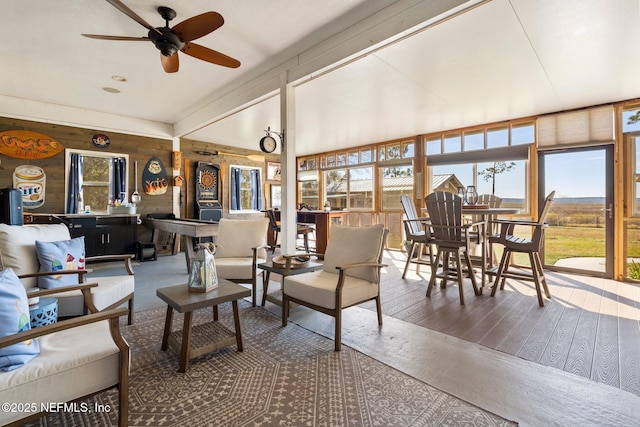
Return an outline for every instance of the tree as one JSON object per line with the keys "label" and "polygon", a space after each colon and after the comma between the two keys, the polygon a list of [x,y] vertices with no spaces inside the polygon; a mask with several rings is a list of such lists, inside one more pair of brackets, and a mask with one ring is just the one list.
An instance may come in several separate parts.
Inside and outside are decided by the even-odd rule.
{"label": "tree", "polygon": [[495,187],[496,175],[507,172],[511,170],[516,166],[515,162],[510,162],[508,163],[500,161],[498,162],[494,162],[492,167],[485,168],[484,170],[478,172],[478,175],[482,177],[486,183],[487,182],[492,181],[492,194],[496,195],[495,194]]}

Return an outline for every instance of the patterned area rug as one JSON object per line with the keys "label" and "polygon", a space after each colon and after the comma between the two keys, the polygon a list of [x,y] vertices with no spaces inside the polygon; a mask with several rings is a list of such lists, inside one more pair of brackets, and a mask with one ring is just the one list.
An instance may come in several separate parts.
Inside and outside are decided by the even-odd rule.
{"label": "patterned area rug", "polygon": [[[160,346],[166,308],[159,308],[137,313],[134,326],[122,325],[123,333],[130,344],[132,355],[130,383],[130,426],[451,426],[503,426],[515,424],[451,396],[343,345],[341,352],[333,352],[333,341],[291,323],[283,329],[279,317],[259,307],[252,308],[246,301],[240,301],[244,351],[238,353],[234,345],[191,360],[189,372],[182,374],[177,372],[178,357],[173,350],[161,351]],[[116,424],[117,394],[112,389],[86,400],[92,409],[96,403],[112,409],[112,413],[104,412],[88,414],[50,414],[30,426],[103,426]],[[220,321],[228,327],[234,329],[230,303],[220,306]],[[211,320],[211,309],[194,312],[194,325]],[[181,328],[183,315],[176,313],[174,317],[174,330]]]}

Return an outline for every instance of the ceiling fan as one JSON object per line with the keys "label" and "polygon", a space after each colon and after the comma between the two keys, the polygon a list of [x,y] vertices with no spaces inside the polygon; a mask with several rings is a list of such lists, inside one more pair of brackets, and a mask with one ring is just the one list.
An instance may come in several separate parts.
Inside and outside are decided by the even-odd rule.
{"label": "ceiling fan", "polygon": [[240,67],[240,61],[216,51],[192,42],[194,40],[204,36],[224,25],[224,18],[218,12],[207,12],[190,18],[170,28],[168,23],[177,16],[176,12],[171,8],[160,6],[157,10],[165,21],[165,27],[153,27],[119,0],[106,0],[113,6],[149,30],[148,35],[144,37],[112,36],[106,35],[81,34],[89,38],[108,40],[133,41],[151,41],[161,51],[161,61],[164,71],[168,73],[177,72],[179,67],[178,50],[195,58],[226,67],[235,68]]}

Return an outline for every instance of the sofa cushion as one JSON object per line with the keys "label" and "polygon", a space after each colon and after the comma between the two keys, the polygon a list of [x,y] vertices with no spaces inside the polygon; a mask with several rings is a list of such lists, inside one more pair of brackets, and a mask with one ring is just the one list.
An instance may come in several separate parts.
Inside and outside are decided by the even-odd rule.
{"label": "sofa cushion", "polygon": [[[220,258],[235,257],[252,257],[253,253],[252,248],[260,246],[266,246],[267,229],[269,222],[268,218],[261,218],[253,220],[232,220],[222,218],[219,223],[218,234],[216,238],[216,251],[215,255],[216,259]],[[266,258],[266,249],[260,249],[258,256],[261,258]]]}
{"label": "sofa cushion", "polygon": [[[85,249],[84,236],[72,239],[52,242],[36,240],[35,245],[41,272],[50,272],[60,270],[85,270]],[[59,275],[43,276],[38,278],[38,287],[45,289],[54,288],[62,286],[73,285],[78,283],[78,277],[75,275]]]}
{"label": "sofa cushion", "polygon": [[[35,240],[46,241],[57,241],[70,239],[69,229],[62,224],[29,225],[21,226],[0,224],[0,269],[12,268],[17,275],[29,274],[39,271],[39,264],[35,244]],[[26,288],[37,287],[37,277],[29,278],[23,279],[22,282]]]}
{"label": "sofa cushion", "polygon": [[[25,289],[15,273],[11,268],[7,268],[0,273],[0,337],[13,335],[19,332],[31,329],[30,322],[29,308]],[[39,345],[38,340],[32,339],[0,349],[0,371],[10,371],[20,367],[30,361],[39,354]]]}
{"label": "sofa cushion", "polygon": [[[371,226],[362,227],[344,226],[336,224],[331,226],[331,236],[325,253],[324,266],[324,271],[331,273],[338,273],[335,266],[358,263],[373,262],[380,262],[381,250],[385,233],[383,224],[379,224]],[[378,282],[378,268],[362,267],[358,268],[349,269],[345,272],[349,276],[355,277],[372,282]]]}

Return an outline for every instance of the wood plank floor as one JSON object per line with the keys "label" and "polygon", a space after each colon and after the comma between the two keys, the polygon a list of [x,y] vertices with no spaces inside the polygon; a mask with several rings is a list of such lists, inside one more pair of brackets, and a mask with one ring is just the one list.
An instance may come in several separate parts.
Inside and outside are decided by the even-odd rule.
{"label": "wood plank floor", "polygon": [[[386,251],[385,261],[389,266],[383,276],[381,295],[384,314],[531,361],[562,370],[633,393],[640,396],[640,285],[584,276],[546,272],[552,300],[545,299],[545,307],[539,307],[533,283],[507,279],[506,287],[492,298],[489,289],[485,289],[482,296],[475,296],[469,279],[465,281],[465,306],[460,305],[457,284],[452,282],[444,289],[435,287],[429,300],[425,295],[429,277],[429,268],[424,266],[418,275],[413,264],[405,280],[401,278],[406,257],[402,252]],[[369,303],[361,306],[375,311],[375,303]]]}

